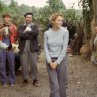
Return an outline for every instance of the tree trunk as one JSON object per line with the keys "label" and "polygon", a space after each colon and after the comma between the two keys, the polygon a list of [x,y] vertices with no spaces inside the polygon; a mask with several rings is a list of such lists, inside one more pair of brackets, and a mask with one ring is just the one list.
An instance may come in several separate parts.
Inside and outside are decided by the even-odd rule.
{"label": "tree trunk", "polygon": [[97,0],[92,0],[92,6],[93,14],[93,18],[91,22],[91,34],[92,32],[91,36],[91,40],[90,44],[91,50],[93,49],[94,39],[96,34],[95,31],[95,26],[97,26]]}
{"label": "tree trunk", "polygon": [[92,2],[93,6],[92,6],[94,13],[95,24],[97,25],[97,0],[92,0]]}

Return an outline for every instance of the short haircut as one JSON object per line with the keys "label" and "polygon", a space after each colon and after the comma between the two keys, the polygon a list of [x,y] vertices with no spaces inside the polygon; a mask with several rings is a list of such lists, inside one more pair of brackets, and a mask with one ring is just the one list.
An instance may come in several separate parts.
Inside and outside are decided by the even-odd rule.
{"label": "short haircut", "polygon": [[51,25],[53,21],[55,21],[58,16],[60,16],[64,18],[64,15],[60,13],[56,12],[57,13],[53,13],[50,17],[51,18],[49,18]]}
{"label": "short haircut", "polygon": [[5,14],[3,14],[2,18],[6,18],[7,17],[11,18],[11,15],[7,13]]}
{"label": "short haircut", "polygon": [[32,15],[33,17],[33,13],[29,12],[25,14],[24,17],[26,17],[28,15]]}

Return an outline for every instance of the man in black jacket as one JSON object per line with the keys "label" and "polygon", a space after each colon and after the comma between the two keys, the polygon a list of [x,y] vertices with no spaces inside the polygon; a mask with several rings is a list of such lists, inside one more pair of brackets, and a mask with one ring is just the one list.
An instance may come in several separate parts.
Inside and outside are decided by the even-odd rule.
{"label": "man in black jacket", "polygon": [[[32,22],[33,18],[33,14],[31,13],[27,13],[24,15],[25,21],[25,23],[23,25],[19,26],[18,30],[19,34],[19,46],[21,57],[21,62],[23,73],[23,82],[25,85],[28,84],[29,74],[29,69],[31,72],[31,77],[33,81],[33,85],[38,86],[37,75],[37,53],[39,50],[38,45],[38,41],[37,37],[39,33],[38,27]],[[30,69],[29,67],[30,64]]]}

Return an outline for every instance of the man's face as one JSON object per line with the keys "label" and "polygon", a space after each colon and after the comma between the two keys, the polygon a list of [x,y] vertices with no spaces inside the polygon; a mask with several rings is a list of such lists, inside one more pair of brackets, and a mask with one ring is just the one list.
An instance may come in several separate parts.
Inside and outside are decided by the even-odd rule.
{"label": "man's face", "polygon": [[27,24],[30,24],[31,23],[33,19],[32,15],[26,15],[25,20]]}
{"label": "man's face", "polygon": [[10,17],[6,17],[3,19],[4,23],[9,24],[11,23],[11,18]]}

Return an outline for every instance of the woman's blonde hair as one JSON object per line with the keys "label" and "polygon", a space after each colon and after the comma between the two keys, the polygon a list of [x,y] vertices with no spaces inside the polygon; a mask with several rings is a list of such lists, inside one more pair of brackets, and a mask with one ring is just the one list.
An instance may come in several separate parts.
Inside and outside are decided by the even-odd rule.
{"label": "woman's blonde hair", "polygon": [[64,15],[60,13],[56,12],[57,13],[53,13],[50,17],[49,20],[52,25],[53,23],[56,19],[59,15],[60,16],[64,18]]}

